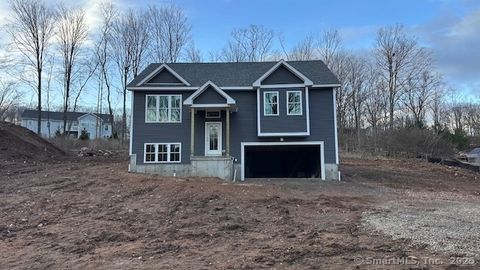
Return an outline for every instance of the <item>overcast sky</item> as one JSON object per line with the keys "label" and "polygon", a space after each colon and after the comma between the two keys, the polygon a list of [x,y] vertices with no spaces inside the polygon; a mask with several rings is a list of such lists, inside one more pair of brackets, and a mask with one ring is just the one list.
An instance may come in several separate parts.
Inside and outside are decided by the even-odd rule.
{"label": "overcast sky", "polygon": [[[193,27],[192,33],[195,43],[204,54],[204,58],[208,59],[208,53],[219,49],[224,46],[232,28],[246,26],[250,24],[260,24],[283,34],[290,46],[309,34],[316,34],[328,28],[337,28],[344,38],[345,46],[352,51],[361,51],[372,46],[378,28],[399,23],[404,25],[410,33],[414,34],[424,46],[430,47],[434,53],[437,65],[450,85],[468,98],[480,97],[480,0],[426,0],[392,1],[382,0],[372,1],[313,0],[309,1],[289,0],[215,0],[188,0],[166,1],[144,0],[114,0],[117,6],[123,9],[173,2],[184,9]],[[82,5],[87,11],[90,28],[95,29],[99,21],[97,4],[102,0],[63,1],[68,5]],[[8,1],[0,0],[0,24],[5,22],[8,16]],[[55,3],[60,1],[46,0],[50,3]]]}

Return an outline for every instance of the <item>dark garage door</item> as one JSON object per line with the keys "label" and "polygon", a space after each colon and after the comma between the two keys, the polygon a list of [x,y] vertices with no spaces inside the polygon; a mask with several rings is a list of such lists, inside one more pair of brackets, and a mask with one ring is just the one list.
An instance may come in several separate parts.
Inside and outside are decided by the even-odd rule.
{"label": "dark garage door", "polygon": [[320,145],[257,145],[253,146],[245,146],[244,154],[245,162],[245,178],[312,178],[310,177],[320,178],[321,174]]}

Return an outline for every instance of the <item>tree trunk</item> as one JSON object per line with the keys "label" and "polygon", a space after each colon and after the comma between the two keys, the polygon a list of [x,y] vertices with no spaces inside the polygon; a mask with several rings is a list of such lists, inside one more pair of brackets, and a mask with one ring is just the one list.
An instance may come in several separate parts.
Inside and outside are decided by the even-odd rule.
{"label": "tree trunk", "polygon": [[37,87],[38,95],[38,115],[37,130],[37,134],[40,135],[41,135],[41,112],[42,108],[41,103],[41,93],[42,95],[41,88],[41,76],[42,70],[41,68],[37,66],[37,75],[38,83]]}

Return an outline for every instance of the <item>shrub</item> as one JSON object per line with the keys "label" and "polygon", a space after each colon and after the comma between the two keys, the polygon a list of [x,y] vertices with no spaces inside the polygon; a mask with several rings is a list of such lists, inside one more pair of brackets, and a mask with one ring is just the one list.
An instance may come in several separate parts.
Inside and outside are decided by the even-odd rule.
{"label": "shrub", "polygon": [[406,128],[401,128],[385,132],[380,140],[381,147],[390,155],[396,156],[403,155],[415,157],[422,156],[449,157],[453,155],[455,147],[448,137],[443,134],[439,134],[432,130],[423,128],[413,127],[408,127]]}
{"label": "shrub", "polygon": [[79,137],[80,140],[89,140],[89,134],[84,128],[81,132],[81,135]]}

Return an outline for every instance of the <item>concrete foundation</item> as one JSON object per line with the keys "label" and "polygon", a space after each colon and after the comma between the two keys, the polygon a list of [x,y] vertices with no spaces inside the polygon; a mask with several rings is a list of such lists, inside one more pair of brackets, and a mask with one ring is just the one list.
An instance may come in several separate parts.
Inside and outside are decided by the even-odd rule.
{"label": "concrete foundation", "polygon": [[[185,177],[217,177],[221,179],[239,181],[241,180],[241,163],[235,163],[234,165],[232,158],[228,157],[206,157],[202,156],[196,157],[191,157],[191,164],[177,164],[173,163],[169,164],[136,164],[136,155],[134,154],[130,156],[129,172],[143,173],[156,174],[164,176]],[[340,180],[340,175],[337,164],[325,164],[325,180]]]}
{"label": "concrete foundation", "polygon": [[325,180],[340,180],[340,175],[337,164],[324,164],[325,166]]}
{"label": "concrete foundation", "polygon": [[129,168],[129,172],[143,173],[156,174],[164,176],[185,177],[217,177],[226,180],[232,180],[233,174],[233,160],[229,157],[191,157],[191,164],[174,164],[176,163],[164,164],[157,163],[153,164],[136,164],[136,156],[131,154]]}

